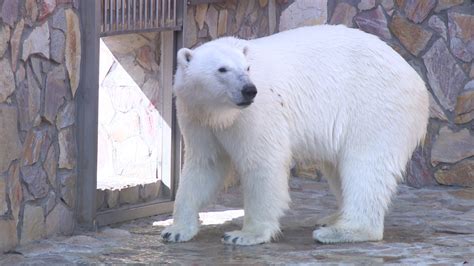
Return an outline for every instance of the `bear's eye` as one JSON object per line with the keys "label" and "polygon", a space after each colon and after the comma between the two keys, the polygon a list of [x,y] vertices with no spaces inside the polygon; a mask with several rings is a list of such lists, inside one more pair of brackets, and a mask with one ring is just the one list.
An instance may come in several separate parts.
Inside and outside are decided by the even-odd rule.
{"label": "bear's eye", "polygon": [[227,68],[223,67],[219,68],[218,71],[222,73],[226,73],[228,71]]}
{"label": "bear's eye", "polygon": [[246,70],[247,70],[248,73],[250,70],[250,66],[248,66]]}

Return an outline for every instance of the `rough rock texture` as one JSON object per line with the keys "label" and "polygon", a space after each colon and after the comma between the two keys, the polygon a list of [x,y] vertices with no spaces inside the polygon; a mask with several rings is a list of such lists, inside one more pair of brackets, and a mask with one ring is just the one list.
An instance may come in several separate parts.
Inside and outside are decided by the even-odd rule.
{"label": "rough rock texture", "polygon": [[[15,248],[18,242],[17,236],[16,223],[14,220],[10,220],[10,219],[6,220],[0,219],[0,232],[2,232],[2,236],[0,239],[0,250],[9,250]],[[2,260],[0,256],[0,261]]]}
{"label": "rough rock texture", "polygon": [[[66,128],[75,128],[75,110],[76,103],[72,97],[71,89],[66,72],[66,36],[67,26],[65,13],[68,9],[77,14],[78,0],[0,0],[0,162],[0,253],[13,249],[19,243],[24,244],[48,236],[72,232],[74,225],[73,217],[75,206],[62,204],[59,221],[64,222],[63,229],[52,226],[46,226],[45,219],[54,210],[58,209],[57,205],[61,195],[68,195],[68,201],[76,196],[76,186],[69,185],[65,188],[59,185],[57,174],[66,170],[58,171],[59,151],[59,130]],[[68,165],[76,165],[75,139],[71,139],[69,144],[65,145],[67,154],[62,154],[62,158],[68,158]],[[78,71],[73,69],[72,80],[78,80]],[[5,200],[9,209],[5,212]],[[77,52],[70,50],[77,57]],[[76,41],[81,42],[80,35]],[[71,27],[76,29],[76,38],[78,27]]]}
{"label": "rough rock texture", "polygon": [[19,54],[20,44],[21,39],[24,28],[24,20],[22,19],[16,25],[10,40],[11,48],[12,68],[15,72],[17,68],[17,62]]}
{"label": "rough rock texture", "polygon": [[468,129],[464,129],[458,132],[452,132],[448,127],[443,127],[440,131],[438,137],[433,145],[431,156],[431,161],[432,165],[436,165],[439,163],[453,163],[457,162],[474,155],[474,136],[471,135]]}
{"label": "rough rock texture", "polygon": [[391,34],[388,28],[387,24],[387,20],[381,6],[376,7],[378,8],[372,10],[359,13],[355,17],[355,21],[358,27],[362,30],[369,33],[376,35],[385,40],[389,40],[391,38]]}
{"label": "rough rock texture", "polygon": [[457,104],[455,110],[455,116],[456,114],[455,121],[456,123],[461,124],[468,123],[474,119],[474,90],[469,90],[471,91],[466,91],[460,94],[457,99]]}
{"label": "rough rock texture", "polygon": [[61,107],[59,111],[56,118],[56,126],[59,130],[60,129],[73,125],[75,121],[75,116],[76,114],[75,109],[75,105],[73,101],[68,101],[70,102],[65,103],[62,108]]}
{"label": "rough rock texture", "polygon": [[461,186],[474,187],[474,160],[465,160],[461,162],[451,166],[446,169],[441,169],[435,172],[435,177],[437,182],[444,185],[456,185]]}
{"label": "rough rock texture", "polygon": [[390,28],[394,34],[394,35],[398,37],[400,41],[409,52],[416,56],[425,48],[432,35],[432,33],[423,29],[422,27],[416,25],[409,22],[398,15],[395,15],[392,19],[392,23],[390,24]]}
{"label": "rough rock texture", "polygon": [[454,6],[462,4],[465,1],[461,0],[438,0],[438,3],[435,10],[436,12],[440,12],[441,11],[449,8]]}
{"label": "rough rock texture", "polygon": [[282,31],[298,27],[312,25],[324,24],[327,20],[327,0],[295,0],[289,7],[282,12],[280,19],[279,30]]}
{"label": "rough rock texture", "polygon": [[66,9],[65,13],[67,25],[66,38],[66,44],[65,61],[69,76],[71,91],[74,98],[76,92],[78,88],[80,75],[81,57],[81,35],[79,19],[75,12],[70,9]]}
{"label": "rough rock texture", "polygon": [[17,0],[3,0],[5,1],[0,2],[0,4],[3,2],[3,5],[1,5],[1,11],[0,16],[2,19],[4,23],[6,23],[12,27],[14,25],[18,18],[19,8],[19,1]]}
{"label": "rough rock texture", "polygon": [[349,27],[353,27],[353,19],[356,14],[356,8],[346,3],[342,2],[337,5],[331,18],[330,23],[331,24],[343,24]]}
{"label": "rough rock texture", "polygon": [[63,66],[57,66],[50,71],[47,75],[46,82],[45,99],[43,111],[43,117],[48,121],[53,124],[56,120],[56,116],[59,108],[64,102],[64,97],[66,97],[67,91],[67,86],[65,80],[65,71]]}
{"label": "rough rock texture", "polygon": [[[453,54],[460,59],[466,62],[469,62],[473,59],[474,55],[474,13],[468,14],[464,14],[453,12],[448,12],[448,19],[450,42],[450,48]],[[474,5],[471,9],[471,11],[474,11]]]}
{"label": "rough rock texture", "polygon": [[40,7],[39,20],[43,20],[49,16],[53,13],[56,7],[56,0],[42,0],[40,4]]}
{"label": "rough rock texture", "polygon": [[4,105],[0,105],[0,127],[2,130],[2,134],[0,134],[0,147],[2,147],[2,151],[9,151],[7,152],[0,152],[0,174],[6,171],[13,160],[17,159],[20,154],[21,150],[21,145],[18,132],[17,125],[17,120],[18,116],[17,113],[16,108],[10,106]]}
{"label": "rough rock texture", "polygon": [[366,10],[372,9],[376,5],[376,1],[374,0],[361,0],[361,1],[357,6],[361,11]]}
{"label": "rough rock texture", "polygon": [[439,38],[426,53],[422,57],[427,70],[427,75],[429,83],[436,96],[439,100],[442,106],[448,110],[452,111],[455,106],[457,97],[466,79],[466,75],[450,53],[444,41]]}
{"label": "rough rock texture", "polygon": [[6,178],[0,176],[0,215],[2,215],[6,214],[8,210],[8,206],[6,190],[6,186],[7,186],[6,182]]}
{"label": "rough rock texture", "polygon": [[416,23],[420,23],[426,18],[430,11],[434,8],[436,4],[436,0],[427,0],[423,1],[413,0],[406,0],[405,3],[405,13],[407,17],[411,20]]}
{"label": "rough rock texture", "polygon": [[446,41],[447,39],[447,28],[445,24],[442,19],[438,16],[433,16],[429,19],[428,23],[430,28],[432,29],[438,34]]}
{"label": "rough rock texture", "polygon": [[39,54],[49,60],[50,54],[50,50],[49,46],[50,42],[50,37],[49,26],[47,22],[40,27],[35,27],[33,30],[23,42],[22,55],[22,61],[26,61],[30,55],[35,54]]}
{"label": "rough rock texture", "polygon": [[49,188],[47,179],[48,180],[46,172],[42,168],[39,164],[31,166],[22,166],[21,169],[22,180],[26,183],[29,192],[35,199],[39,199],[47,196]]}
{"label": "rough rock texture", "polygon": [[69,127],[59,131],[58,139],[59,141],[59,168],[74,169],[76,163],[75,148],[76,147],[75,142],[76,141],[73,127]]}
{"label": "rough rock texture", "polygon": [[9,170],[6,181],[7,181],[7,188],[8,186],[7,192],[9,195],[11,212],[16,225],[20,219],[19,215],[23,197],[23,193],[21,183],[19,163],[13,163]]}
{"label": "rough rock texture", "polygon": [[21,244],[26,243],[43,238],[46,234],[45,219],[43,213],[43,209],[41,206],[37,206],[26,204],[24,212],[24,216],[22,229],[22,233]]}
{"label": "rough rock texture", "polygon": [[75,174],[70,172],[62,172],[58,177],[60,185],[61,196],[61,200],[68,206],[70,207],[74,207],[76,201],[76,197],[74,189],[76,186],[76,180],[77,178]]}
{"label": "rough rock texture", "polygon": [[26,14],[26,18],[27,24],[31,26],[32,25],[36,22],[39,13],[38,8],[38,6],[36,2],[36,0],[26,0],[25,3]]}
{"label": "rough rock texture", "polygon": [[8,47],[8,45],[10,41],[10,36],[11,32],[10,27],[6,25],[2,25],[1,27],[0,25],[0,57],[1,59],[4,55]]}
{"label": "rough rock texture", "polygon": [[[17,91],[16,98],[18,106],[19,111],[20,127],[21,130],[26,131],[30,129],[33,125],[39,114],[41,106],[41,90],[40,85],[37,81],[30,66],[28,64],[26,72],[27,83],[21,83]],[[20,83],[25,77],[19,77]],[[17,71],[18,74],[21,71]]]}
{"label": "rough rock texture", "polygon": [[429,100],[430,106],[430,118],[436,118],[443,121],[448,121],[448,119],[446,115],[443,110],[435,100],[431,93],[430,94]]}
{"label": "rough rock texture", "polygon": [[0,59],[0,70],[1,68],[0,75],[0,103],[5,102],[8,97],[14,92],[15,88],[15,81],[13,72],[9,62],[8,58],[2,58],[4,59]]}

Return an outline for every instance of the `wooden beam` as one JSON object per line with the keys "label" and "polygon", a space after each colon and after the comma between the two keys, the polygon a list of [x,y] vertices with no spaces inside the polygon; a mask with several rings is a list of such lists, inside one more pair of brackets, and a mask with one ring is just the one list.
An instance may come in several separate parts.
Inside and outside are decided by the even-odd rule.
{"label": "wooden beam", "polygon": [[131,220],[160,214],[171,213],[173,210],[173,206],[174,202],[168,201],[163,201],[157,200],[157,201],[146,203],[139,205],[136,204],[128,206],[121,207],[116,209],[112,209],[97,213],[96,220],[97,226],[102,226]]}
{"label": "wooden beam", "polygon": [[79,9],[81,25],[81,45],[82,49],[81,70],[81,75],[78,89],[76,95],[76,123],[77,149],[78,153],[77,160],[77,196],[76,217],[78,225],[87,229],[93,229],[96,209],[97,160],[98,113],[99,68],[99,52],[100,16],[100,1],[90,0],[81,1]]}

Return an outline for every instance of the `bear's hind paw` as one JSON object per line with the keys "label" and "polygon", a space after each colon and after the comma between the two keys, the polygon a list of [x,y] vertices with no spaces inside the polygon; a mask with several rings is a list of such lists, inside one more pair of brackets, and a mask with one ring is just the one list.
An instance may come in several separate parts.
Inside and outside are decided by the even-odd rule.
{"label": "bear's hind paw", "polygon": [[384,234],[376,234],[372,233],[367,230],[355,229],[351,228],[347,228],[332,226],[324,227],[313,231],[313,239],[321,243],[327,244],[336,243],[349,243],[356,242],[373,241],[377,241],[382,240]]}

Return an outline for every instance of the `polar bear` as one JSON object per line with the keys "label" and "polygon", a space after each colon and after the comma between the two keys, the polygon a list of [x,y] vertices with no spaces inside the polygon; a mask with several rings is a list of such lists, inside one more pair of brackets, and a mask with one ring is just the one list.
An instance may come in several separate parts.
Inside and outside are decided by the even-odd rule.
{"label": "polar bear", "polygon": [[182,48],[177,53],[178,64],[174,84],[178,119],[185,143],[184,164],[175,201],[173,224],[163,230],[161,235],[166,242],[188,241],[196,235],[199,228],[198,211],[210,202],[222,187],[224,178],[232,168],[237,172],[243,190],[245,215],[242,230],[225,233],[221,241],[226,244],[250,245],[268,242],[279,234],[279,219],[288,207],[290,200],[288,182],[290,165],[293,159],[300,162],[319,162],[338,203],[337,212],[320,220],[325,226],[313,231],[313,239],[323,243],[377,241],[383,238],[384,216],[410,157],[425,136],[428,119],[428,93],[423,81],[411,66],[390,47],[375,36],[342,26],[323,25],[300,28],[253,40],[242,40],[230,36],[211,41],[193,50]]}

